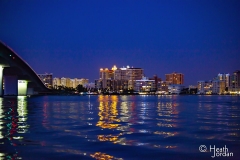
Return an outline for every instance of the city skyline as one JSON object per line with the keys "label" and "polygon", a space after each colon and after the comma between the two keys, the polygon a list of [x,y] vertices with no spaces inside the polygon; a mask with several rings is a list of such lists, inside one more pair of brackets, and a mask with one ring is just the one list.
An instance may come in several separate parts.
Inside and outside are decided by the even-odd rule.
{"label": "city skyline", "polygon": [[17,53],[38,73],[53,73],[55,77],[83,77],[88,78],[92,83],[98,76],[98,71],[101,67],[117,65],[119,67],[126,65],[143,68],[146,76],[151,77],[156,74],[159,78],[164,78],[166,73],[179,72],[185,74],[184,81],[185,85],[195,85],[197,81],[210,79],[214,75],[221,73],[231,73],[240,68],[240,64],[238,59],[240,59],[240,23],[238,20],[240,17],[240,1],[173,1],[110,1],[72,2],[63,1],[59,2],[53,1],[24,1],[0,1],[0,40],[8,45]]}

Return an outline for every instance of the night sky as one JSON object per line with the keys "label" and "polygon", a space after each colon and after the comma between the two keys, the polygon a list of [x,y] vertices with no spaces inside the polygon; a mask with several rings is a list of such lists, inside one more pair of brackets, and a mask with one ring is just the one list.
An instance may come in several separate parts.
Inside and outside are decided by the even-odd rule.
{"label": "night sky", "polygon": [[144,1],[122,0],[95,0],[97,1],[88,0],[84,1],[80,0],[40,0],[0,0],[0,40],[8,45],[19,55],[38,73],[53,73],[53,77],[88,78],[92,81],[99,78],[99,70],[101,67],[106,68],[111,68],[114,64],[120,67],[128,65],[131,67],[139,67],[144,69],[145,76],[151,77],[155,74],[164,79],[166,73],[179,72],[185,74],[185,85],[191,84],[196,85],[198,80],[210,80],[219,73],[231,73],[240,68],[240,0],[160,0],[152,1],[148,0]]}

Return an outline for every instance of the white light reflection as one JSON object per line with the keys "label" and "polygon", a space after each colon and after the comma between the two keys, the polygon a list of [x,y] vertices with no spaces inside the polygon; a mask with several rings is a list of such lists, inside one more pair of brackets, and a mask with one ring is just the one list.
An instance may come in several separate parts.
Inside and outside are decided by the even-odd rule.
{"label": "white light reflection", "polygon": [[26,122],[27,120],[28,111],[27,109],[26,96],[18,96],[17,98],[18,106],[17,110],[18,114],[18,131],[16,132],[21,133],[25,133],[29,130],[26,128],[30,128],[29,127]]}
{"label": "white light reflection", "polygon": [[[4,137],[2,134],[2,128],[3,130],[2,124],[4,124],[1,120],[4,116],[3,114],[2,105],[2,98],[0,98],[0,140],[1,139],[5,138]],[[1,154],[0,152],[0,156],[1,158]]]}

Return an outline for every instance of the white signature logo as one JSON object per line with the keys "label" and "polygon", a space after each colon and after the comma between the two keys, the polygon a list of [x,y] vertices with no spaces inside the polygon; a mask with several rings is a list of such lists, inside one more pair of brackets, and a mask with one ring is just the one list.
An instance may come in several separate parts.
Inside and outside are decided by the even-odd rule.
{"label": "white signature logo", "polygon": [[210,144],[209,151],[208,150],[206,146],[207,145],[200,145],[199,147],[199,151],[202,152],[213,152],[213,156],[211,156],[212,158],[217,157],[231,157],[233,156],[233,152],[229,152],[229,150],[226,146],[226,144],[224,147],[218,148],[214,145],[212,147]]}

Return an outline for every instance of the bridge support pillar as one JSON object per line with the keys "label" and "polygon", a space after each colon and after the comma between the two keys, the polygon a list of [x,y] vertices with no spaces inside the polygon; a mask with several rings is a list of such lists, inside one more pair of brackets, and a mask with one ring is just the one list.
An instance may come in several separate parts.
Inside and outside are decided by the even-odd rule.
{"label": "bridge support pillar", "polygon": [[26,96],[27,94],[27,83],[29,83],[25,80],[18,80],[18,95],[21,96]]}

